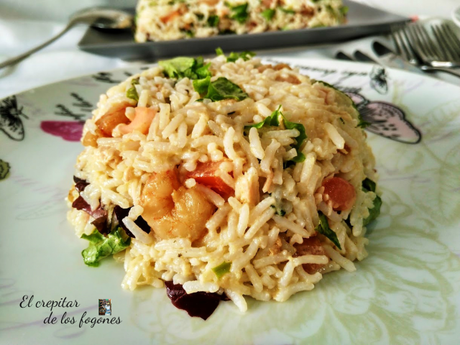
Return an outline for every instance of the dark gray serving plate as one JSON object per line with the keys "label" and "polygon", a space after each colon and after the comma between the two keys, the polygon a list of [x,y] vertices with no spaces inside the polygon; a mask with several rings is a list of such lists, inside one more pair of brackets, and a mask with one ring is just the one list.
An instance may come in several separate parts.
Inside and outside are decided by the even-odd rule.
{"label": "dark gray serving plate", "polygon": [[101,55],[118,57],[126,60],[139,59],[154,59],[168,56],[209,54],[214,53],[216,48],[220,47],[225,51],[261,50],[265,49],[282,48],[323,43],[337,42],[364,36],[388,32],[392,25],[408,21],[408,18],[400,16],[347,0],[344,0],[344,4],[349,7],[348,20],[346,24],[336,27],[303,29],[297,30],[269,32],[255,34],[235,35],[237,34],[215,36],[206,38],[194,38],[178,40],[140,43],[134,41],[133,32],[129,30],[121,31],[100,31],[90,27],[78,45],[81,50]]}

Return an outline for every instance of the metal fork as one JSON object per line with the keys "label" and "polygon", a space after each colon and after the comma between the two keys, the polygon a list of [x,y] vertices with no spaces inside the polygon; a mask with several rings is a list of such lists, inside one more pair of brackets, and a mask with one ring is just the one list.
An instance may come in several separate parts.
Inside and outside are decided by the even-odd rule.
{"label": "metal fork", "polygon": [[460,72],[451,68],[460,66],[460,41],[448,25],[444,23],[432,26],[432,36],[422,24],[413,23],[392,29],[392,37],[399,54],[406,60],[415,66],[426,72],[432,72],[439,71],[449,73],[460,77]]}

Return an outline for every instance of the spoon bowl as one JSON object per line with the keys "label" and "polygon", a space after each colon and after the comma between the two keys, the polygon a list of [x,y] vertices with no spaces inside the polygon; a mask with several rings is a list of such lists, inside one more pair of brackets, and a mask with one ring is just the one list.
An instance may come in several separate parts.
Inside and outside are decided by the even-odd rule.
{"label": "spoon bowl", "polygon": [[69,24],[72,23],[73,25],[81,23],[88,24],[93,27],[100,29],[107,29],[111,30],[118,29],[127,29],[133,27],[133,15],[123,10],[116,9],[112,8],[100,7],[93,7],[91,8],[83,9],[73,14],[69,19]]}
{"label": "spoon bowl", "polygon": [[133,26],[133,15],[123,10],[113,8],[101,7],[91,7],[78,11],[72,15],[63,30],[45,42],[34,48],[24,53],[0,63],[0,69],[10,65],[16,64],[29,56],[45,47],[56,40],[73,27],[78,24],[85,24],[101,30],[122,30],[130,28]]}

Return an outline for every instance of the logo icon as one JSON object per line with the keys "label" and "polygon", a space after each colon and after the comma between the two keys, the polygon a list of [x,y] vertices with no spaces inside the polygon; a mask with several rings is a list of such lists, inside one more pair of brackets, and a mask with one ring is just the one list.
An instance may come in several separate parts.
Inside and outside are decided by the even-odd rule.
{"label": "logo icon", "polygon": [[111,299],[99,299],[99,315],[101,316],[112,315],[112,308]]}

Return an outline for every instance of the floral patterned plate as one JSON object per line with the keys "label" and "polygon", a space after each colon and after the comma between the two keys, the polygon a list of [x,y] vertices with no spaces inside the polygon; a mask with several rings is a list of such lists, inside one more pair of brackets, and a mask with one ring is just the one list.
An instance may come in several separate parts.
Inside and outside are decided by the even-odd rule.
{"label": "floral patterned plate", "polygon": [[[101,93],[140,69],[134,68],[101,73],[45,86],[0,100],[0,217],[1,223],[0,260],[0,343],[69,344],[124,342],[162,344],[458,344],[460,331],[460,88],[434,79],[397,70],[386,70],[374,65],[322,60],[271,58],[267,62],[282,61],[299,67],[302,72],[329,83],[349,94],[355,102],[365,121],[369,122],[368,137],[377,160],[383,203],[381,216],[369,228],[369,257],[358,265],[355,273],[340,272],[328,274],[312,292],[299,293],[285,303],[248,301],[249,311],[243,315],[229,302],[222,303],[207,321],[190,317],[183,311],[173,308],[163,289],[145,288],[132,292],[122,290],[120,285],[124,272],[123,267],[108,259],[98,269],[84,266],[80,253],[87,244],[75,237],[73,230],[66,220],[65,198],[71,183],[76,156],[83,149],[79,141],[84,118],[89,117]],[[99,306],[110,298],[110,315],[100,316]]]}

